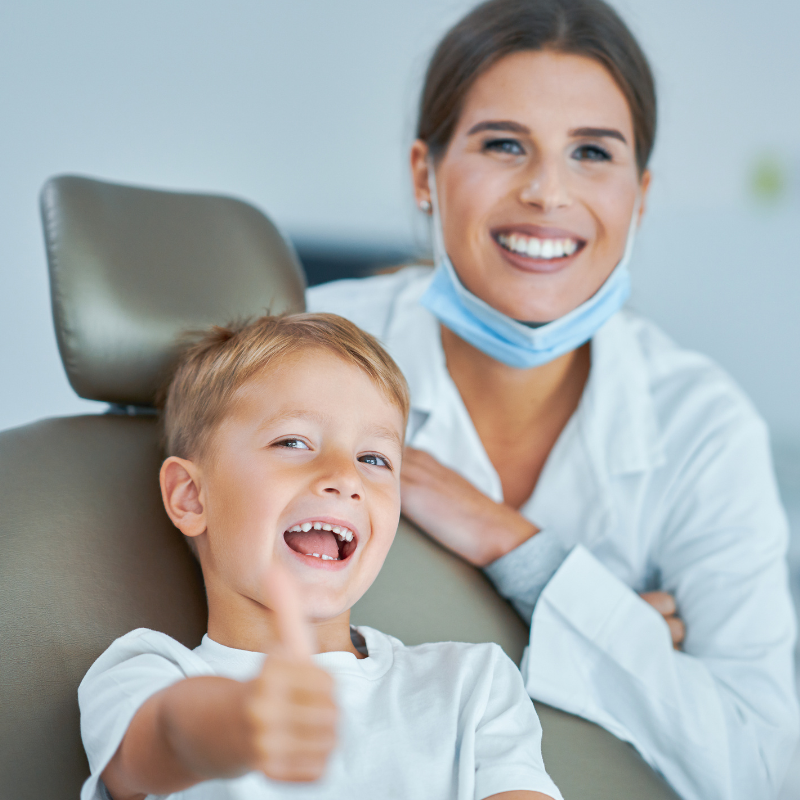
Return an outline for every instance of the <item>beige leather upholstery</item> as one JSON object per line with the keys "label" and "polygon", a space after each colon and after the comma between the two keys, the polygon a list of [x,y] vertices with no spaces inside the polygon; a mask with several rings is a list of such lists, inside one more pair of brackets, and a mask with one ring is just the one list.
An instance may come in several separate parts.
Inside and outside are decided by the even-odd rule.
{"label": "beige leather upholstery", "polygon": [[[161,458],[156,420],[151,416],[96,415],[45,421],[0,434],[0,798],[74,800],[88,769],[80,741],[76,691],[82,675],[114,638],[140,625],[164,631],[190,647],[199,642],[205,626],[205,607],[200,574],[179,533],[170,524],[160,504],[157,475]],[[302,308],[303,278],[291,252],[259,212],[233,199],[156,192],[69,177],[49,182],[43,196],[57,332],[69,377],[81,395],[127,406],[147,405],[174,350],[173,337],[179,330],[261,312],[265,308]],[[405,522],[401,523],[396,542],[376,583],[353,610],[354,621],[375,626],[412,644],[432,640],[496,641],[517,661],[528,637],[525,625],[479,572],[448,553]],[[568,800],[667,800],[676,796],[630,747],[596,726],[544,706],[537,706],[543,723],[545,764]]]}
{"label": "beige leather upholstery", "polygon": [[181,333],[240,318],[303,308],[305,281],[292,249],[266,217],[248,203],[225,197],[170,192],[116,185],[75,176],[63,176],[48,182],[41,193],[41,208],[50,271],[52,303],[58,343],[69,381],[79,396],[119,404],[150,405],[174,357]]}
{"label": "beige leather upholstery", "polygon": [[11,799],[75,800],[88,769],[80,738],[76,687],[92,662],[117,636],[142,625],[164,631],[191,647],[199,643],[206,623],[205,601],[200,578],[180,534],[173,528],[161,507],[157,476],[161,460],[155,418],[106,415],[49,420],[0,434],[0,797]]}

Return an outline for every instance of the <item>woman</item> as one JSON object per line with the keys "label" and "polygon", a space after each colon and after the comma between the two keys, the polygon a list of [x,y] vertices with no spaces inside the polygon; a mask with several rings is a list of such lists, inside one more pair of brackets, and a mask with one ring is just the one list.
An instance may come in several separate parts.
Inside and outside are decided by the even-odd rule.
{"label": "woman", "polygon": [[707,359],[679,348],[650,323],[621,309],[630,289],[627,263],[651,182],[647,166],[655,131],[655,91],[646,59],[622,21],[602,0],[491,0],[472,11],[443,38],[428,68],[411,164],[418,207],[432,215],[436,269],[408,268],[394,274],[321,286],[309,292],[309,308],[342,313],[383,340],[410,380],[413,408],[403,472],[403,511],[432,537],[481,568],[531,624],[531,640],[522,669],[530,696],[593,720],[634,745],[684,798],[767,798],[778,791],[796,739],[799,719],[791,669],[795,631],[785,563],[787,529],[774,482],[765,426],[743,394]]}

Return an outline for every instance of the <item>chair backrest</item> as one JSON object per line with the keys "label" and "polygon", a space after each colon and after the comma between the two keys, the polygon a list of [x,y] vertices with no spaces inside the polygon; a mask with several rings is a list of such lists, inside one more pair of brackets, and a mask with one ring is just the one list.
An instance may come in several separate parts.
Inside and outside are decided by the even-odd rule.
{"label": "chair backrest", "polygon": [[175,356],[182,333],[246,317],[304,308],[305,279],[293,249],[269,220],[254,207],[234,198],[161,191],[113,184],[75,176],[64,176],[48,181],[41,194],[41,209],[49,266],[54,320],[59,348],[71,384],[79,396],[123,405],[150,406]]}
{"label": "chair backrest", "polygon": [[[140,625],[164,631],[190,647],[198,643],[207,623],[204,591],[196,563],[161,507],[157,476],[161,455],[157,418],[149,412],[158,384],[170,366],[180,332],[264,312],[303,309],[303,277],[292,251],[264,216],[245,203],[228,198],[153,191],[66,176],[50,181],[41,193],[57,336],[69,379],[79,395],[113,403],[121,413],[48,420],[0,434],[0,797],[74,799],[88,770],[79,735],[77,686],[93,660],[118,636]],[[525,625],[476,570],[445,551],[404,521],[380,578],[353,610],[353,621],[381,628],[411,644],[433,640],[496,641],[517,661],[528,638]],[[594,725],[540,705],[546,765],[567,797],[665,800],[676,797],[630,747]]]}

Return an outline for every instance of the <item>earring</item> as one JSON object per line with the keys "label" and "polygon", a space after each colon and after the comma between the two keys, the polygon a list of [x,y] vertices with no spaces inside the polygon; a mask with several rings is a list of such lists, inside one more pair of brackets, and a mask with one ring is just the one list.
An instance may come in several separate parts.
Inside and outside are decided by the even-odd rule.
{"label": "earring", "polygon": [[429,213],[431,209],[431,203],[427,200],[423,200],[419,202],[419,207],[424,213]]}

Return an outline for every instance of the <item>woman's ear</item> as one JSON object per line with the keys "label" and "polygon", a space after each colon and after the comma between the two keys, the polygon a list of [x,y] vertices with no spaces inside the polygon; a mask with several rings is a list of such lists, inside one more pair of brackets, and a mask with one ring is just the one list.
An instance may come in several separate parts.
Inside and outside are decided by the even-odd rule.
{"label": "woman's ear", "polygon": [[171,456],[164,461],[160,471],[160,483],[163,502],[166,510],[174,525],[185,535],[191,537],[199,536],[206,531],[205,511],[201,497],[201,471],[198,465],[191,461]]}
{"label": "woman's ear", "polygon": [[410,155],[410,162],[414,195],[417,206],[423,209],[431,210],[431,194],[429,184],[429,149],[427,144],[418,138],[412,145]]}

